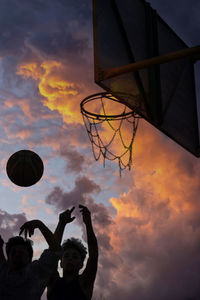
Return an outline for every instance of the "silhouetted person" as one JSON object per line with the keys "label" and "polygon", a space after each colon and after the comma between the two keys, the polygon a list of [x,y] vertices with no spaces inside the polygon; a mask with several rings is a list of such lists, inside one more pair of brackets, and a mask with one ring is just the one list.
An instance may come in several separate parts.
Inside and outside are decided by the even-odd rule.
{"label": "silhouetted person", "polygon": [[[43,293],[49,279],[54,272],[55,272],[60,255],[60,247],[51,231],[39,220],[34,220],[25,223],[21,228],[20,235],[23,231],[25,235],[25,239],[20,236],[13,237],[8,240],[6,247],[7,260],[4,258],[3,247],[4,242],[2,238],[0,238],[0,300],[39,300]],[[43,252],[39,259],[32,262],[33,253],[32,242],[26,239],[28,234],[29,236],[33,235],[36,228],[40,230],[48,244],[50,248]]]}
{"label": "silhouetted person", "polygon": [[[48,291],[47,295],[49,300],[90,300],[92,297],[94,284],[96,276],[97,271],[98,259],[98,246],[96,237],[93,230],[91,216],[90,212],[87,207],[80,205],[78,206],[81,208],[80,212],[82,213],[83,221],[86,226],[87,238],[89,255],[86,266],[82,274],[79,276],[79,272],[82,267],[87,253],[86,249],[80,240],[73,238],[69,239],[63,243],[62,248],[63,249],[61,259],[61,267],[63,270],[63,276],[64,277],[60,278],[58,272],[52,277],[48,285]],[[67,210],[59,215],[59,222],[56,229],[54,235],[58,242],[61,243],[62,238],[65,226],[67,223],[71,223],[75,218],[70,216],[75,207],[74,206],[71,210]]]}

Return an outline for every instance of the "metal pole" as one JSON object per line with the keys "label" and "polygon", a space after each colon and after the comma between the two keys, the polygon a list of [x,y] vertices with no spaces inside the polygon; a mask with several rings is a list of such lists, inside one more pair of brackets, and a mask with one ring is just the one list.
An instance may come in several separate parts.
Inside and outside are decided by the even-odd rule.
{"label": "metal pole", "polygon": [[200,58],[200,46],[196,46],[196,47],[187,48],[177,51],[163,55],[147,59],[116,68],[101,70],[100,69],[98,73],[96,73],[97,77],[95,81],[97,82],[99,81],[108,79],[117,76],[137,70],[141,69],[148,68],[155,65],[161,64],[175,60],[187,57],[191,57],[195,60],[199,60]]}

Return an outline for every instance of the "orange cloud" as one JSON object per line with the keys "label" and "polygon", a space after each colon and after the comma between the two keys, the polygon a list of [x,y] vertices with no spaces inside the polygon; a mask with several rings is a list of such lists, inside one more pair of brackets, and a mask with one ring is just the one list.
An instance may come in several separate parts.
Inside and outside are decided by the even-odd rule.
{"label": "orange cloud", "polygon": [[[180,256],[180,249],[185,249],[184,259],[188,260],[188,266],[190,263],[190,251],[194,251],[199,239],[199,213],[200,209],[199,198],[200,184],[199,180],[200,172],[200,166],[199,161],[151,126],[145,122],[141,122],[137,134],[133,148],[134,163],[131,171],[121,176],[130,179],[127,183],[127,192],[123,192],[117,197],[111,197],[109,201],[116,210],[116,215],[113,219],[114,223],[110,225],[108,233],[113,251],[112,255],[114,260],[115,255],[120,256],[122,260],[118,268],[112,270],[110,276],[124,292],[132,288],[132,294],[137,293],[138,289],[149,288],[154,281],[156,282],[158,274],[164,276],[165,272],[171,274],[171,271],[165,271],[165,267],[173,260],[175,255]],[[120,190],[120,179],[116,178],[116,185]],[[121,286],[121,282],[126,282],[126,285]],[[105,269],[105,264],[101,270]],[[154,262],[158,260],[157,264]],[[171,267],[173,270],[173,263]]]}
{"label": "orange cloud", "polygon": [[[137,189],[145,191],[157,199],[170,199],[170,207],[178,213],[185,212],[193,210],[196,204],[194,200],[196,197],[198,189],[200,189],[199,177],[200,171],[200,165],[197,159],[183,149],[145,121],[140,121],[132,149],[133,153],[133,163],[131,172],[125,175],[131,179],[127,188],[133,189],[133,183]],[[133,217],[136,213],[135,208],[124,205],[121,198],[116,200],[112,198],[110,200],[113,205],[118,211],[122,211],[128,217]],[[103,130],[99,131],[102,138],[108,142],[111,138],[114,131],[110,128],[109,124],[105,122],[103,126]],[[128,124],[120,129],[126,146],[131,139],[132,135],[131,125],[127,123]],[[111,151],[116,154],[123,153],[124,147],[119,137],[116,136],[112,144]],[[127,157],[123,157],[126,164]],[[119,187],[120,183],[116,180],[116,183]]]}
{"label": "orange cloud", "polygon": [[[80,114],[80,110],[79,105],[81,97],[80,95],[81,91],[81,86],[75,82],[72,82],[68,79],[66,79],[66,66],[63,66],[60,62],[56,61],[45,61],[41,64],[33,62],[19,65],[17,73],[26,79],[31,78],[38,81],[38,87],[40,94],[44,97],[43,104],[51,110],[56,110],[62,115],[63,119],[66,123],[82,123],[82,118]],[[68,74],[68,78],[71,76]]]}
{"label": "orange cloud", "polygon": [[22,76],[27,79],[27,78],[31,77],[36,80],[41,78],[43,74],[43,72],[42,68],[39,67],[37,63],[32,62],[32,63],[23,64],[18,67],[18,69],[17,74],[18,74]]}
{"label": "orange cloud", "polygon": [[121,198],[110,198],[110,201],[115,209],[117,210],[117,217],[123,217],[132,218],[140,216],[140,212],[138,210],[137,206],[135,206],[133,202],[124,202],[123,199],[127,195],[124,193]]}
{"label": "orange cloud", "polygon": [[199,160],[190,154],[157,130],[145,122],[141,122],[134,145],[134,153],[135,161],[134,159],[135,182],[138,188],[149,191],[154,194],[159,198],[169,198],[171,207],[180,212],[183,210],[193,209],[194,197],[200,187],[199,179],[200,167]]}

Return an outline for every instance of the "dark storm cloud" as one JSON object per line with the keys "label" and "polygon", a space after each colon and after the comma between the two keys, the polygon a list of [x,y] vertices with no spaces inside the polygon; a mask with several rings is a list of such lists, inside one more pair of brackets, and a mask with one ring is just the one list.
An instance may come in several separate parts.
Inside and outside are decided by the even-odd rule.
{"label": "dark storm cloud", "polygon": [[[84,51],[86,54],[91,46],[92,34],[92,3],[88,0],[81,1],[49,0],[48,2],[40,1],[17,1],[5,0],[0,2],[0,56],[17,53],[24,59],[29,51],[36,49],[45,56],[64,58],[68,57],[68,59],[77,56],[78,60]],[[200,29],[198,12],[200,8],[200,4],[198,0],[189,1],[185,0],[170,1],[168,0],[163,1],[151,0],[150,3],[166,21],[170,23],[169,25],[176,29],[183,39],[186,39],[186,43],[199,43],[197,33]]]}
{"label": "dark storm cloud", "polygon": [[55,57],[71,59],[74,57],[74,54],[77,55],[77,58],[81,55],[86,51],[88,50],[88,47],[87,40],[80,39],[78,40],[74,39],[73,34],[74,33],[67,32],[63,29],[59,29],[61,30],[58,32],[51,32],[37,33],[34,35],[29,39],[29,43],[38,49],[45,55],[49,56],[52,58],[57,58]]}
{"label": "dark storm cloud", "polygon": [[[87,37],[74,37],[73,29],[75,25],[71,26],[72,21],[87,27],[87,25],[91,20],[91,3],[88,1],[76,1],[63,1],[49,0],[48,2],[40,1],[15,1],[8,0],[0,2],[0,55],[4,56],[13,54],[17,54],[22,57],[27,55],[31,47],[35,48],[47,55],[63,57],[73,53],[80,53],[87,48]],[[87,18],[90,14],[90,20]]]}
{"label": "dark storm cloud", "polygon": [[77,19],[82,23],[88,22],[87,21],[90,17],[91,19],[91,15],[92,9],[91,2],[87,0],[79,0],[75,1],[71,0],[66,1],[64,0],[57,0],[64,6],[68,9],[70,6],[77,14]]}
{"label": "dark storm cloud", "polygon": [[0,233],[5,243],[11,237],[19,234],[20,228],[27,220],[25,216],[25,214],[9,214],[8,212],[1,210],[0,211]]}
{"label": "dark storm cloud", "polygon": [[37,13],[41,11],[45,11],[47,8],[43,1],[20,1],[4,0],[0,2],[0,55],[3,56],[12,54],[16,54],[20,55],[24,50],[24,45],[26,38],[30,35],[31,31],[39,25],[37,21]]}

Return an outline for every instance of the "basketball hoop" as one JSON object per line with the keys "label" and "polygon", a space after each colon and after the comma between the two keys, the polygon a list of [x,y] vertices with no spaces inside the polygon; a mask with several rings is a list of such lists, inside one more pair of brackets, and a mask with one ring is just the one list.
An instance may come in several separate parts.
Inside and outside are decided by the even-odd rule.
{"label": "basketball hoop", "polygon": [[[82,100],[80,105],[84,123],[91,143],[94,157],[97,162],[102,156],[104,168],[106,159],[112,161],[116,160],[118,161],[120,176],[122,171],[127,168],[130,170],[132,163],[132,148],[139,120],[137,113],[130,109],[115,97],[108,93],[104,92],[91,95]],[[126,133],[129,132],[129,140],[125,142],[123,129],[125,129]],[[88,110],[87,106],[91,106]],[[120,153],[116,152],[120,149]]]}

